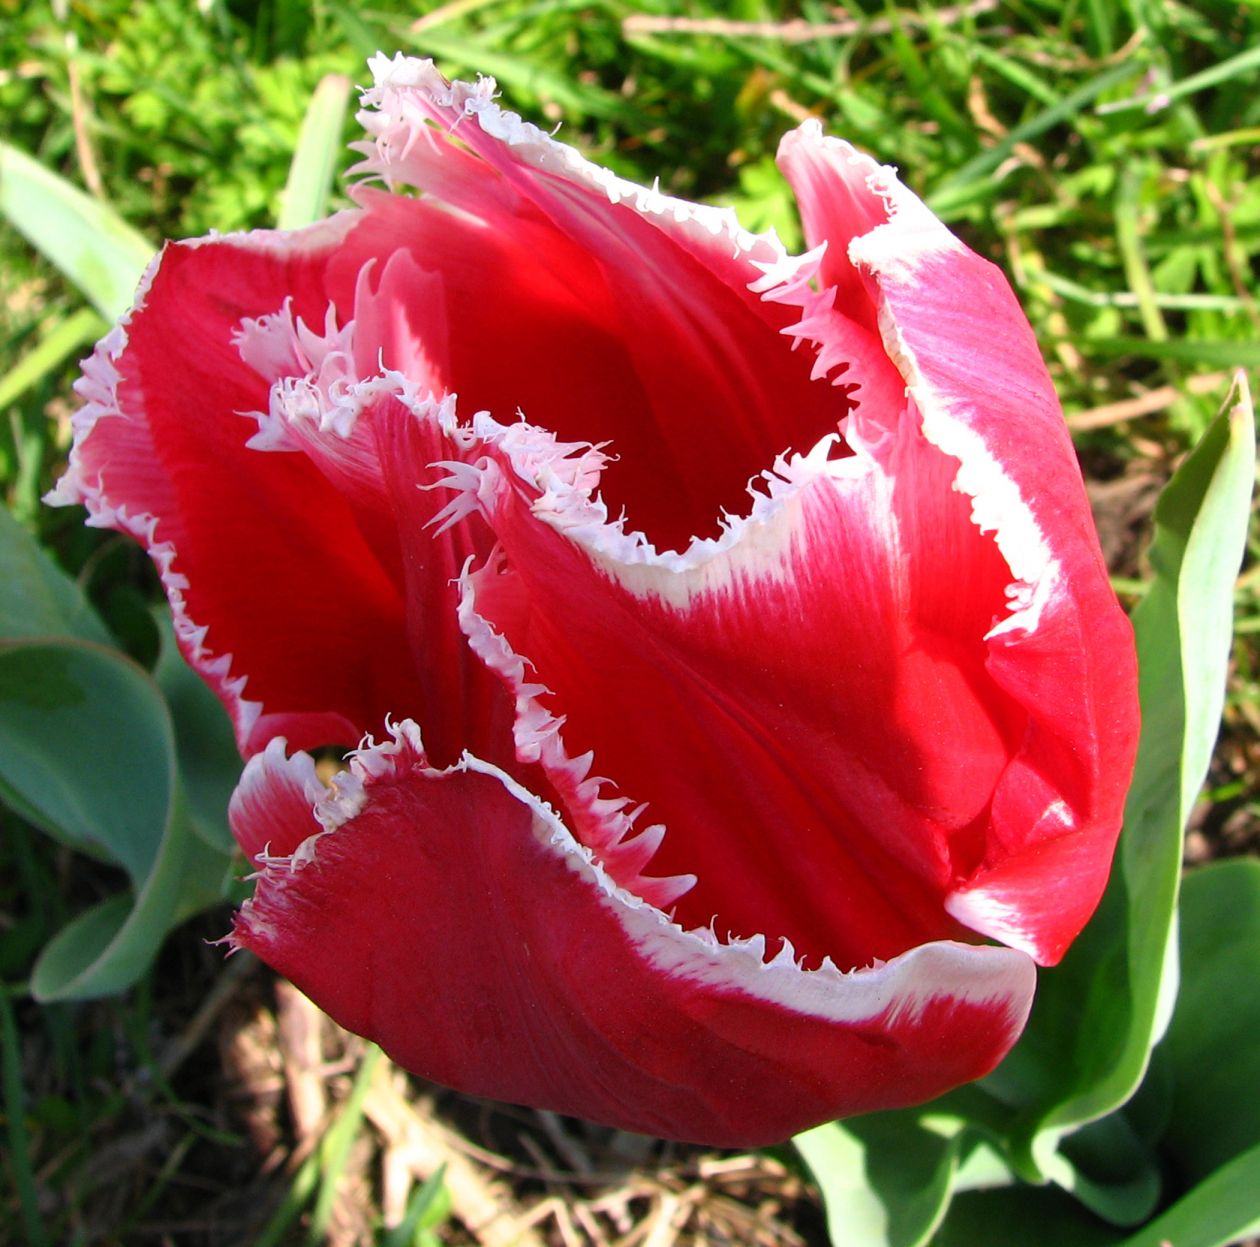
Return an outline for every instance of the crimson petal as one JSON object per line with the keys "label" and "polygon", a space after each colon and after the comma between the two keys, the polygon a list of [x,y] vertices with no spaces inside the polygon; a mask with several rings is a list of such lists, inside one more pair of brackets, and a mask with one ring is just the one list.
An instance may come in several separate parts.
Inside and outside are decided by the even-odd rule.
{"label": "crimson petal", "polygon": [[1026,732],[994,793],[987,852],[972,877],[960,883],[947,902],[952,913],[973,929],[1029,951],[1046,965],[1057,961],[1092,913],[1106,883],[1137,743],[1136,659],[1130,625],[1115,601],[1092,524],[1087,497],[1058,402],[1027,321],[1001,272],[962,245],[894,176],[813,123],[786,136],[779,161],[800,198],[808,238],[840,257],[829,277],[845,289],[859,281],[873,296],[884,341],[920,411],[925,439],[959,464],[956,487],[971,498],[974,523],[993,536],[1011,571],[1011,611],[988,638],[987,668],[994,686],[1027,710]]}
{"label": "crimson petal", "polygon": [[655,909],[617,887],[547,807],[496,768],[470,757],[444,771],[428,766],[413,724],[402,723],[384,744],[362,750],[310,810],[311,764],[274,745],[251,761],[233,806],[233,827],[242,844],[267,842],[255,895],[239,915],[233,940],[257,952],[352,1030],[375,1039],[400,1063],[444,1084],[501,1099],[579,1114],[628,1129],[721,1146],[761,1146],[831,1117],[919,1102],[991,1069],[1022,1026],[1033,989],[1033,963],[1015,950],[941,942],[924,945],[888,963],[842,975],[832,966],[802,971],[787,947],[766,963],[764,939],[724,945],[706,930],[684,931]]}
{"label": "crimson petal", "polygon": [[[786,138],[779,157],[798,194],[811,250],[798,258],[719,211],[628,184],[497,107],[492,84],[447,84],[429,63],[376,58],[363,170],[419,196],[356,188],[357,208],[303,232],[230,237],[169,246],[143,285],[136,308],[87,366],[70,470],[55,495],[144,541],[162,573],[185,652],[230,708],[248,764],[231,811],[238,842],[261,870],[235,933],[347,1025],[375,1038],[407,1066],[456,1087],[686,1139],[742,1145],[769,1142],[829,1117],[917,1102],[990,1069],[1018,1035],[1031,999],[1034,960],[1053,962],[1090,914],[1106,878],[1137,736],[1133,641],[1106,579],[1064,423],[1026,323],[999,273],[968,251],[887,171],[807,125]],[[327,789],[300,748],[355,740],[394,718],[389,741],[361,748]]]}
{"label": "crimson petal", "polygon": [[[695,534],[715,532],[722,509],[741,506],[747,482],[787,449],[805,450],[836,429],[851,405],[849,387],[875,384],[891,370],[871,332],[847,321],[849,347],[840,388],[818,383],[812,354],[791,351],[781,335],[792,313],[748,289],[783,253],[776,240],[743,231],[731,211],[685,203],[618,179],[495,104],[492,84],[447,83],[429,62],[378,57],[361,120],[375,138],[360,169],[381,176],[391,187],[414,186],[426,192],[419,202],[394,195],[390,212],[409,227],[416,264],[436,282],[404,302],[415,333],[432,345],[435,372],[467,412],[485,410],[505,424],[518,414],[564,439],[612,443],[617,458],[603,479],[603,497],[613,511],[621,508],[662,547],[682,549]],[[360,188],[360,202],[375,204],[381,196]]]}
{"label": "crimson petal", "polygon": [[446,500],[418,487],[443,475],[427,466],[461,453],[449,436],[453,410],[400,373],[358,377],[355,358],[374,358],[387,344],[391,325],[380,323],[379,296],[400,279],[400,263],[379,264],[380,227],[371,209],[348,212],[292,235],[264,231],[168,245],[150,268],[132,310],[85,364],[70,469],[48,500],[86,504],[90,523],[125,530],[143,543],[161,572],[183,653],[227,704],[242,752],[253,753],[279,732],[301,747],[354,743],[396,711],[424,717],[439,755],[453,759],[468,743],[487,746],[499,701],[459,637],[450,582],[466,559],[486,545],[463,525],[403,551],[399,532],[422,531]]}
{"label": "crimson petal", "polygon": [[[883,449],[896,473],[883,474],[864,455],[831,460],[824,444],[810,457],[781,462],[771,493],[721,541],[697,545],[686,558],[663,558],[600,521],[581,484],[591,473],[569,467],[577,486],[563,488],[565,461],[547,457],[548,436],[517,425],[500,433],[481,425],[499,463],[478,491],[505,558],[467,579],[463,615],[466,632],[518,698],[517,755],[539,758],[562,791],[568,756],[591,751],[599,770],[667,829],[653,872],[693,872],[699,882],[678,904],[684,922],[785,936],[814,961],[829,955],[847,967],[963,932],[944,907],[945,896],[979,861],[989,799],[1022,727],[1022,716],[985,681],[983,638],[1002,609],[1007,570],[991,545],[968,521],[966,499],[948,489],[953,469],[903,421]],[[493,646],[485,629],[528,662],[530,684]],[[522,477],[549,483],[545,497]],[[582,842],[607,852],[576,824]]]}

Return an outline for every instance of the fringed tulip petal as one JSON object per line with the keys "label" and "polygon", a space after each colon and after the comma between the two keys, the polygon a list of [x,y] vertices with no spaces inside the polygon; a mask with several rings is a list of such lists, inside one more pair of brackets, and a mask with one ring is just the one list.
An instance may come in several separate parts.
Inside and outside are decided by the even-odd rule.
{"label": "fringed tulip petal", "polygon": [[837,265],[831,276],[848,289],[857,278],[872,293],[887,351],[899,368],[920,411],[925,439],[959,463],[955,487],[970,497],[974,524],[991,534],[1011,570],[1011,609],[986,640],[991,683],[1027,711],[1023,738],[995,792],[984,854],[973,876],[960,882],[949,902],[950,911],[973,929],[1025,949],[1047,965],[1057,961],[1093,911],[1106,881],[1137,740],[1136,665],[1129,626],[1115,603],[1093,530],[1089,507],[1058,403],[1029,326],[1000,271],[967,249],[886,169],[809,124],[785,138],[779,158],[802,202],[808,237],[846,251],[847,266]]}
{"label": "fringed tulip petal", "polygon": [[284,738],[274,736],[263,750],[249,760],[230,802],[229,821],[238,844],[251,865],[269,857],[291,857],[312,835],[312,812],[318,803],[327,799],[328,791],[318,777],[313,761],[308,753],[297,752],[289,756]]}
{"label": "fringed tulip petal", "polygon": [[[749,519],[684,558],[661,556],[601,521],[601,509],[588,502],[594,467],[525,426],[483,430],[498,459],[477,491],[504,558],[469,579],[464,629],[514,688],[518,703],[517,755],[548,762],[541,743],[558,731],[569,755],[592,751],[595,768],[668,830],[653,872],[696,874],[697,888],[679,901],[679,913],[692,925],[716,916],[721,930],[783,934],[814,961],[829,955],[847,966],[960,932],[943,901],[979,860],[989,799],[1022,730],[1022,712],[986,680],[984,636],[1002,612],[1008,574],[991,541],[970,525],[966,499],[948,488],[953,469],[905,420],[877,451],[831,460],[824,445],[810,458],[785,461]],[[528,661],[527,677],[483,648],[478,618]]]}
{"label": "fringed tulip petal", "polygon": [[[784,257],[776,239],[748,234],[729,211],[685,203],[619,180],[493,103],[493,84],[448,84],[430,65],[379,57],[361,119],[375,138],[360,169],[426,193],[419,202],[395,196],[391,210],[398,230],[409,229],[417,265],[438,280],[409,301],[413,323],[428,327],[441,320],[440,335],[424,334],[444,358],[435,368],[466,412],[486,410],[504,424],[519,414],[565,439],[612,443],[618,456],[603,480],[604,501],[663,546],[682,550],[695,534],[715,532],[722,509],[742,506],[747,482],[786,450],[805,451],[837,428],[856,395],[891,372],[876,335],[847,321],[849,351],[834,385],[817,384],[816,359],[783,341],[794,314],[758,297],[749,287]],[[360,202],[375,203],[378,197],[360,190]]]}
{"label": "fringed tulip petal", "polygon": [[[296,324],[287,305],[278,315],[247,322],[238,340],[242,355],[263,369],[280,354],[276,343],[299,341],[304,370],[279,377],[272,385],[268,411],[257,414],[258,432],[249,444],[255,449],[297,451],[313,464],[349,507],[359,533],[402,596],[403,626],[412,657],[405,670],[417,685],[410,708],[425,723],[433,757],[453,762],[467,746],[490,751],[503,742],[510,720],[506,700],[465,645],[455,621],[453,583],[469,559],[484,560],[491,547],[489,530],[455,521],[433,531],[449,504],[440,486],[454,465],[475,448],[475,440],[456,423],[454,398],[422,394],[407,374],[392,367],[359,381],[353,369],[357,355],[375,348],[384,357],[392,326],[380,307],[390,293],[391,274],[407,273],[407,264],[390,261],[378,287],[372,283],[371,265],[365,265],[356,284],[354,321],[321,337]],[[378,223],[370,210],[363,221],[367,233]]]}
{"label": "fringed tulip petal", "polygon": [[298,235],[257,234],[168,246],[148,273],[133,311],[100,345],[85,369],[71,468],[54,498],[86,503],[94,524],[122,528],[144,543],[161,571],[183,651],[230,707],[241,747],[250,753],[281,732],[300,745],[353,744],[415,681],[404,635],[402,595],[359,534],[347,502],[302,455],[259,455],[246,446],[258,426],[248,413],[268,406],[268,384],[241,357],[236,341],[244,318],[290,304],[309,323],[322,326],[329,303],[323,276],[330,256],[346,245],[353,218],[348,213]]}
{"label": "fringed tulip petal", "polygon": [[[802,971],[788,947],[768,962],[766,940],[722,944],[707,930],[686,931],[614,884],[548,808],[497,769],[470,757],[448,771],[429,767],[412,724],[402,724],[388,742],[357,754],[351,771],[362,786],[352,795],[330,791],[306,817],[309,836],[283,857],[273,847],[262,859],[256,896],[242,909],[233,938],[277,967],[347,1027],[373,1038],[405,1066],[455,1088],[598,1119],[628,1129],[725,1146],[757,1146],[834,1116],[916,1102],[990,1069],[1022,1025],[1033,992],[1032,962],[1013,950],[931,942],[883,965],[841,974],[832,966]],[[293,794],[305,783],[305,767],[268,752],[254,760],[243,783],[251,795],[234,810],[237,837],[254,844],[263,836],[253,824],[271,804],[297,814]]]}
{"label": "fringed tulip petal", "polygon": [[[279,732],[299,746],[354,743],[392,712],[407,712],[429,724],[435,756],[455,758],[467,744],[487,747],[486,732],[503,731],[496,693],[459,638],[451,583],[468,557],[487,553],[487,538],[461,526],[403,549],[400,532],[422,532],[447,500],[423,488],[445,475],[429,464],[458,457],[452,405],[398,372],[358,375],[355,355],[380,356],[388,340],[365,242],[379,238],[371,210],[350,213],[293,235],[259,233],[168,245],[143,284],[136,306],[85,366],[71,467],[52,500],[85,502],[95,524],[120,527],[143,541],[162,573],[183,651],[229,706],[242,750],[251,754]],[[382,276],[385,297],[399,267],[385,265]]]}
{"label": "fringed tulip petal", "polygon": [[[1095,906],[1109,866],[1138,734],[1132,636],[1106,580],[1069,439],[1027,325],[999,273],[960,245],[892,173],[807,125],[784,139],[780,160],[799,197],[810,250],[799,257],[720,211],[626,183],[497,105],[492,82],[448,84],[428,62],[376,57],[362,117],[368,137],[355,208],[309,230],[210,239],[167,247],[142,286],[136,307],[87,364],[70,468],[55,496],[144,541],[161,572],[185,652],[232,712],[247,765],[230,812],[236,837],[259,874],[234,933],[345,1024],[378,1040],[406,1066],[456,1087],[679,1138],[740,1146],[773,1141],[828,1117],[922,1101],[993,1067],[1024,1025],[1036,961],[1055,961]],[[326,788],[304,748],[353,742],[393,723],[385,744],[362,746]]]}

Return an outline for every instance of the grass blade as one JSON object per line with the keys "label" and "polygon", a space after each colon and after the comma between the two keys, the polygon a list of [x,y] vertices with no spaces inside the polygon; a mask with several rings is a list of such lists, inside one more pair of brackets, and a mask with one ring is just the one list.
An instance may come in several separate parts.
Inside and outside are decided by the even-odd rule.
{"label": "grass blade", "polygon": [[1172,102],[1184,98],[1242,74],[1249,73],[1260,67],[1260,46],[1254,46],[1211,67],[1152,93],[1142,93],[1131,98],[1101,106],[1098,111],[1101,115],[1137,109],[1150,111],[1169,106]]}
{"label": "grass blade", "polygon": [[1260,1145],[1223,1167],[1136,1234],[1123,1242],[1119,1247],[1163,1247],[1174,1243],[1179,1247],[1224,1247],[1241,1242],[1260,1232],[1260,1220],[1255,1193],[1260,1183]]}
{"label": "grass blade", "polygon": [[443,1192],[446,1167],[444,1162],[424,1183],[416,1188],[410,1197],[403,1220],[389,1231],[381,1243],[381,1247],[415,1247],[426,1225],[431,1223],[428,1215]]}
{"label": "grass blade", "polygon": [[17,1028],[7,988],[0,985],[0,1035],[3,1051],[3,1099],[7,1128],[9,1163],[20,1206],[26,1241],[33,1247],[46,1247],[48,1242],[38,1204],[38,1195],[30,1160],[25,1122],[25,1110]]}
{"label": "grass blade", "polygon": [[308,1239],[313,1245],[323,1242],[334,1207],[338,1181],[345,1167],[350,1150],[363,1119],[363,1105],[375,1070],[383,1056],[381,1049],[371,1044],[365,1052],[348,1097],[335,1123],[324,1137],[320,1151],[322,1158],[322,1172]]}
{"label": "grass blade", "polygon": [[59,320],[5,375],[0,376],[0,409],[10,406],[26,391],[37,384],[57,368],[76,351],[88,347],[108,330],[108,325],[93,309],[82,308],[63,320]]}
{"label": "grass blade", "polygon": [[351,86],[350,78],[340,74],[326,74],[313,94],[302,122],[276,222],[280,229],[295,229],[312,223],[324,217],[339,157],[345,149],[342,139]]}
{"label": "grass blade", "polygon": [[20,150],[0,141],[0,210],[35,248],[62,271],[109,322],[115,320],[131,304],[137,285],[156,249],[105,203],[95,199]]}
{"label": "grass blade", "polygon": [[967,162],[952,175],[940,182],[927,198],[928,205],[939,215],[949,219],[950,214],[974,197],[979,191],[996,188],[997,182],[990,176],[1007,158],[1019,144],[1032,140],[1058,124],[1079,113],[1096,98],[1134,73],[1134,64],[1123,62],[1107,69],[1062,98],[1057,104],[1044,109],[1025,122],[1013,128],[999,141]]}

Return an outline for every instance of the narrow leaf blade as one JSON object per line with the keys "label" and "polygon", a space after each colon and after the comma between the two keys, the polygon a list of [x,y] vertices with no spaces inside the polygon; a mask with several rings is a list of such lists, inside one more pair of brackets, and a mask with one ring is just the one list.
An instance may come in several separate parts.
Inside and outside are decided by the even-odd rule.
{"label": "narrow leaf blade", "polygon": [[0,409],[6,408],[62,365],[72,354],[89,347],[110,328],[97,312],[89,308],[81,308],[63,320],[59,320],[5,375],[0,376]]}
{"label": "narrow leaf blade", "polygon": [[1212,1247],[1226,1247],[1260,1233],[1260,1145],[1239,1156],[1197,1186],[1166,1212],[1122,1243],[1120,1247]]}
{"label": "narrow leaf blade", "polygon": [[18,149],[0,141],[0,210],[34,247],[62,271],[109,322],[115,320],[131,305],[138,283],[156,249],[106,204],[93,198]]}
{"label": "narrow leaf blade", "polygon": [[342,135],[351,87],[350,79],[340,74],[328,74],[321,80],[312,96],[302,123],[276,223],[280,229],[295,229],[318,221],[324,216],[339,157],[343,150]]}

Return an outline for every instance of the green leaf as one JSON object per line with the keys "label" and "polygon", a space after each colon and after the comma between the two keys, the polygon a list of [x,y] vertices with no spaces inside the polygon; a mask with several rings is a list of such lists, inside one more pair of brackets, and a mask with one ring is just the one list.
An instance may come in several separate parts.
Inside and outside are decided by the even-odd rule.
{"label": "green leaf", "polygon": [[449,1204],[444,1183],[447,1165],[444,1161],[435,1172],[412,1192],[408,1199],[406,1211],[402,1220],[381,1238],[380,1247],[412,1247],[419,1242],[424,1231],[444,1220],[447,1214],[442,1204]]}
{"label": "green leaf", "polygon": [[231,859],[193,832],[176,776],[174,729],[161,691],[143,669],[116,652],[86,641],[0,642],[0,794],[19,813],[69,845],[119,863],[129,875],[133,893],[114,897],[75,919],[47,944],[31,973],[32,992],[41,999],[80,999],[122,991],[144,972],[171,926],[224,895]]}
{"label": "green leaf", "polygon": [[49,260],[61,270],[109,322],[118,318],[130,305],[141,277],[156,249],[102,201],[96,200],[18,149],[0,141],[0,212]]}
{"label": "green leaf", "polygon": [[[1118,1247],[1226,1247],[1252,1237],[1260,1232],[1260,1145],[1239,1156],[1196,1187],[1159,1217]],[[1255,1097],[1253,1085],[1243,1093]]]}
{"label": "green leaf", "polygon": [[1156,1209],[1162,1190],[1162,1177],[1155,1153],[1149,1142],[1134,1130],[1124,1113],[1113,1112],[1065,1134],[1059,1143],[1059,1152],[1048,1159],[1046,1167],[1056,1183],[1096,1214],[1114,1225],[1129,1226],[1140,1224]]}
{"label": "green leaf", "polygon": [[81,308],[68,317],[58,320],[33,348],[25,352],[20,360],[0,378],[0,409],[6,408],[59,367],[72,355],[93,343],[108,331],[109,326],[96,311],[88,308]]}
{"label": "green leaf", "polygon": [[347,1097],[336,1120],[324,1133],[320,1142],[321,1172],[319,1190],[311,1217],[307,1241],[313,1247],[327,1242],[329,1225],[336,1202],[339,1185],[363,1119],[365,1102],[376,1069],[384,1057],[382,1050],[374,1044],[369,1044],[364,1053]]}
{"label": "green leaf", "polygon": [[326,1225],[335,1195],[334,1190],[363,1117],[363,1106],[375,1070],[384,1053],[371,1043],[365,1051],[349,1095],[339,1111],[337,1118],[321,1137],[319,1144],[294,1175],[283,1200],[267,1224],[254,1238],[255,1247],[275,1247],[282,1242],[293,1241],[287,1236],[290,1227],[314,1194],[317,1201],[306,1241],[312,1244],[326,1242]]}
{"label": "green leaf", "polygon": [[302,122],[281,203],[276,225],[282,229],[293,229],[310,224],[323,218],[339,158],[344,150],[343,131],[351,87],[350,79],[340,74],[327,74],[321,80],[313,94]]}
{"label": "green leaf", "polygon": [[181,921],[222,898],[226,892],[230,859],[210,848],[190,830],[183,815],[182,802],[177,800],[159,841],[152,868],[133,895],[125,893],[102,902],[70,922],[45,947],[34,965],[30,982],[33,995],[41,1001],[88,999],[122,992],[139,980],[152,962],[167,932]]}
{"label": "green leaf", "polygon": [[1168,360],[1207,368],[1260,367],[1260,342],[1187,338],[1173,338],[1162,340],[1109,334],[1105,337],[1095,338],[1079,335],[1072,337],[1071,343],[1085,354],[1109,358],[1125,358]]}
{"label": "green leaf", "polygon": [[221,703],[199,676],[185,662],[176,643],[168,610],[155,611],[161,638],[161,652],[153,675],[165,696],[173,720],[180,775],[187,802],[191,827],[210,846],[224,854],[233,854],[236,848],[227,820],[228,804],[242,772],[242,760],[237,750],[231,722]]}
{"label": "green leaf", "polygon": [[[1182,985],[1169,1034],[1156,1055],[1170,1070],[1174,1092],[1162,1144],[1188,1182],[1198,1181],[1250,1148],[1260,1148],[1260,968],[1260,861],[1251,858],[1219,861],[1189,874],[1183,885],[1180,938]],[[1253,1214],[1260,1215],[1260,1182],[1255,1188]]]}
{"label": "green leaf", "polygon": [[77,584],[56,565],[21,524],[0,506],[0,640],[63,636],[109,644],[109,634]]}
{"label": "green leaf", "polygon": [[[1138,760],[1112,878],[1100,909],[1060,966],[1043,972],[1030,1025],[1009,1059],[982,1085],[1014,1110],[1015,1163],[1024,1177],[1036,1181],[1049,1177],[1090,1197],[1083,1171],[1058,1150],[1063,1136],[1123,1105],[1141,1081],[1152,1048],[1165,1030],[1176,988],[1176,963],[1170,953],[1180,872],[1182,830],[1204,777],[1219,724],[1230,643],[1234,583],[1244,547],[1255,466],[1254,420],[1246,383],[1240,376],[1238,402],[1220,415],[1164,491],[1155,513],[1156,535],[1149,555],[1155,578],[1134,615],[1141,675],[1142,731]],[[1141,1180],[1139,1171],[1107,1177],[1120,1185]],[[1092,1198],[1096,1210],[1114,1213],[1105,1199]]]}
{"label": "green leaf", "polygon": [[121,865],[135,881],[144,878],[152,868],[175,784],[173,727],[159,688],[141,668],[115,651],[79,641],[31,641],[0,644],[0,792],[18,811],[64,843]]}
{"label": "green leaf", "polygon": [[999,140],[939,182],[927,197],[928,207],[947,221],[972,199],[993,194],[1001,182],[993,173],[1005,162],[1020,143],[1027,142],[1080,113],[1100,95],[1134,75],[1135,65],[1128,60],[1107,68],[1053,104],[1044,108],[1012,129]]}
{"label": "green leaf", "polygon": [[1159,88],[1158,92],[1141,91],[1126,99],[1115,101],[1099,109],[1100,113],[1110,113],[1149,108],[1153,99],[1159,99],[1163,108],[1173,102],[1241,75],[1249,82],[1256,68],[1260,68],[1260,46],[1254,46],[1236,55],[1174,83]]}
{"label": "green leaf", "polygon": [[932,1242],[932,1247],[1011,1247],[1033,1243],[1038,1247],[1119,1247],[1120,1233],[1093,1217],[1068,1195],[1053,1187],[1030,1187],[1022,1185],[998,1190],[967,1192],[955,1198],[945,1221]]}
{"label": "green leaf", "polygon": [[928,1242],[947,1210],[963,1138],[953,1122],[942,1133],[926,1128],[922,1115],[914,1111],[877,1114],[849,1121],[825,1124],[796,1136],[793,1141],[819,1185],[823,1197],[831,1242],[846,1247],[917,1247]]}

